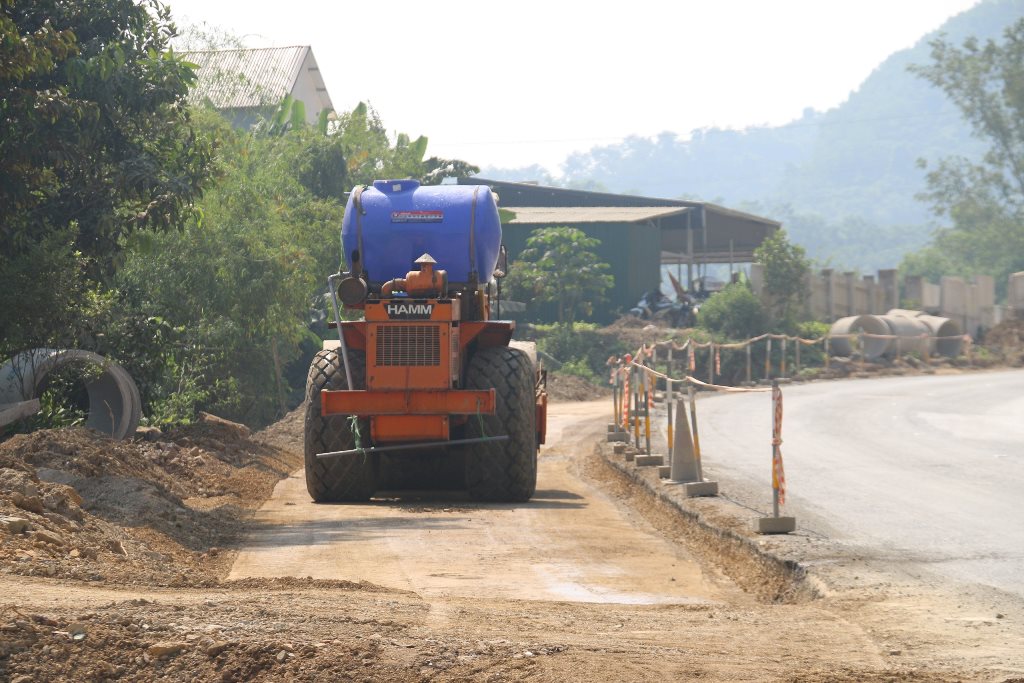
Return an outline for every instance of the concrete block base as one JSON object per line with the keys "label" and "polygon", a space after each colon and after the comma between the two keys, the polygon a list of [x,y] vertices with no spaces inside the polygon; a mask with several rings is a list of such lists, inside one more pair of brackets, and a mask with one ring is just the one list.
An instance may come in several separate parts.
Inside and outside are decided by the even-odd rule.
{"label": "concrete block base", "polygon": [[621,454],[625,453],[627,446],[625,443],[615,443],[613,447],[613,452],[616,454]]}
{"label": "concrete block base", "polygon": [[678,482],[669,480],[663,483],[667,485],[680,486],[687,497],[706,497],[717,496],[719,492],[718,482],[714,481],[692,482]]}
{"label": "concrete block base", "polygon": [[668,465],[660,465],[658,469],[659,478],[663,479],[667,479],[670,475],[671,467]]}
{"label": "concrete block base", "polygon": [[664,456],[660,455],[637,455],[635,459],[636,466],[662,466],[664,463]]}
{"label": "concrete block base", "polygon": [[636,455],[636,450],[628,447],[624,451],[624,457],[627,462],[632,462]]}
{"label": "concrete block base", "polygon": [[794,517],[763,517],[756,520],[755,530],[759,533],[764,534],[783,534],[795,531],[796,526]]}
{"label": "concrete block base", "polygon": [[609,432],[606,437],[607,442],[627,442],[629,439],[629,434],[621,431],[615,432]]}

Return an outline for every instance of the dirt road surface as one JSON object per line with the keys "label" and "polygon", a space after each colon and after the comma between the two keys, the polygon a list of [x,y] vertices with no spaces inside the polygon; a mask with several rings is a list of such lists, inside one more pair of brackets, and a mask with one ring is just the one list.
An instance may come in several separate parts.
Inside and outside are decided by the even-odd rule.
{"label": "dirt road surface", "polygon": [[214,588],[152,588],[0,575],[0,675],[21,683],[37,680],[344,680],[391,681],[521,680],[892,681],[1018,680],[1024,674],[1017,635],[1022,615],[964,597],[955,607],[941,591],[885,591],[886,576],[866,588],[813,598],[798,589],[784,602],[764,601],[756,568],[726,556],[687,530],[687,523],[608,465],[593,449],[605,432],[607,402],[553,404],[548,445],[541,451],[537,499],[524,505],[480,505],[455,496],[382,500],[366,505],[315,505],[308,501],[299,472],[283,480],[261,510],[224,583]]}
{"label": "dirt road surface", "polygon": [[477,505],[455,495],[421,501],[389,500],[363,505],[310,505],[301,470],[279,484],[272,498],[256,516],[259,528],[235,562],[229,578],[295,576],[356,581],[363,580],[415,592],[429,599],[488,597],[505,599],[611,603],[662,604],[708,603],[716,593],[693,558],[663,538],[631,523],[609,498],[571,472],[578,461],[572,455],[598,439],[594,417],[604,409],[604,403],[569,404],[553,416],[549,431],[553,445],[539,461],[539,489],[528,505]]}

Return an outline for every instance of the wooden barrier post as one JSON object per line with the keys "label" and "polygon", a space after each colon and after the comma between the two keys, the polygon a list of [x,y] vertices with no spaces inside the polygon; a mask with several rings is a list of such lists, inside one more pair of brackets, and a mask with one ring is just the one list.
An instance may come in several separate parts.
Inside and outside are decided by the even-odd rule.
{"label": "wooden barrier post", "polygon": [[623,412],[622,427],[627,436],[626,442],[629,443],[628,435],[630,431],[630,406],[632,386],[631,384],[632,372],[631,362],[632,358],[630,354],[626,354],[624,358],[624,366],[622,369],[625,371],[623,384],[622,395],[620,402],[620,406]]}
{"label": "wooden barrier post", "polygon": [[651,435],[650,406],[653,389],[651,380],[653,377],[649,371],[644,371],[644,393],[643,397],[645,430],[645,453],[651,456]]}
{"label": "wooden barrier post", "polygon": [[752,361],[751,342],[748,341],[745,345],[746,357],[746,384],[752,384]]}
{"label": "wooden barrier post", "polygon": [[771,363],[772,341],[772,337],[767,335],[766,342],[765,371],[764,379],[767,380],[771,379]]}
{"label": "wooden barrier post", "polygon": [[714,356],[715,346],[713,342],[710,342],[708,347],[709,351],[708,360],[709,364],[708,373],[709,380],[708,384],[714,384],[715,376],[715,371]]}
{"label": "wooden barrier post", "polygon": [[787,345],[788,337],[783,336],[781,340],[781,347],[780,376],[784,378],[786,377]]}
{"label": "wooden barrier post", "polygon": [[[666,402],[668,419],[667,424],[668,445],[667,450],[669,461],[669,465],[671,466],[673,456],[674,438],[674,415],[675,399],[672,379],[666,378],[666,384],[667,398]],[[671,355],[671,346],[669,352]]]}
{"label": "wooden barrier post", "polygon": [[640,447],[640,412],[639,401],[640,389],[639,374],[635,366],[631,366],[632,381],[633,389],[633,414],[632,418],[634,435],[634,445],[638,451]]}
{"label": "wooden barrier post", "polygon": [[613,423],[616,427],[617,432],[620,422],[620,396],[619,398],[620,383],[619,370],[613,366],[612,368],[613,388]]}
{"label": "wooden barrier post", "polygon": [[784,503],[785,489],[785,480],[782,462],[781,446],[782,440],[781,436],[783,411],[782,393],[777,380],[772,382],[772,478],[773,500],[773,516],[758,518],[756,529],[759,533],[768,534],[788,533],[795,530],[795,517],[780,517],[780,505]]}

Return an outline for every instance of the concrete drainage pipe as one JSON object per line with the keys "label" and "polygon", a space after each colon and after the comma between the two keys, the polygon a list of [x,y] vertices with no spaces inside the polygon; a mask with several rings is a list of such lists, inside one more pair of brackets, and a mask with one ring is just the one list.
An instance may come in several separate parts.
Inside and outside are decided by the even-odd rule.
{"label": "concrete drainage pipe", "polygon": [[[830,342],[831,355],[850,357],[853,353],[852,339],[834,335],[856,335],[862,332],[873,335],[892,335],[891,329],[881,317],[872,315],[859,315],[841,318],[832,324],[830,332],[833,336]],[[862,352],[864,358],[868,360],[878,358],[888,352],[891,343],[890,339],[871,337],[864,337]]]}
{"label": "concrete drainage pipe", "polygon": [[40,348],[20,353],[0,367],[0,404],[17,404],[37,399],[46,386],[46,378],[52,372],[68,366],[85,366],[93,371],[86,373],[85,384],[90,402],[85,426],[110,435],[117,440],[134,434],[141,417],[141,398],[135,381],[121,365],[92,352],[81,350],[64,350]]}
{"label": "concrete drainage pipe", "polygon": [[888,315],[879,317],[891,328],[891,334],[899,338],[891,342],[887,355],[894,356],[898,353],[917,353],[923,355],[930,349],[932,343],[931,331],[927,325],[919,319],[897,315]]}
{"label": "concrete drainage pipe", "polygon": [[960,327],[955,321],[945,317],[929,315],[920,311],[903,309],[892,309],[885,315],[890,316],[899,316],[916,319],[925,324],[933,337],[931,345],[931,351],[947,357],[953,358],[959,356],[963,342],[962,337],[963,333]]}
{"label": "concrete drainage pipe", "polygon": [[917,318],[928,326],[935,338],[933,342],[933,350],[940,355],[951,358],[960,356],[963,340],[963,333],[959,325],[953,319],[923,314]]}

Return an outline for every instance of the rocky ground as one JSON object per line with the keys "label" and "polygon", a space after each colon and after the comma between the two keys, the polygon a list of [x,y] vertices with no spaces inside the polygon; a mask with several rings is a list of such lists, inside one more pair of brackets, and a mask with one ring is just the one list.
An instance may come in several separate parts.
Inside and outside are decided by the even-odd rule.
{"label": "rocky ground", "polygon": [[274,435],[286,429],[297,416],[291,416],[264,436],[254,438],[245,427],[207,415],[196,424],[165,435],[152,431],[131,441],[116,442],[83,428],[48,430],[11,437],[0,444],[0,529],[4,533],[0,554],[0,569],[9,574],[66,578],[94,582],[149,585],[214,585],[230,565],[231,557],[222,551],[236,542],[249,516],[270,494],[277,481],[302,463],[293,446],[289,450],[273,445]]}
{"label": "rocky ground", "polygon": [[[282,479],[301,467],[301,410],[261,433],[209,416],[189,428],[118,443],[81,428],[14,436],[0,443],[0,680],[322,681],[335,680],[605,680],[958,681],[964,680],[1023,681],[1021,614],[992,598],[887,573],[874,566],[844,570],[829,556],[831,589],[794,570],[794,560],[763,561],[752,539],[742,549],[711,537],[593,451],[606,419],[602,414],[575,425],[542,453],[543,475],[532,512],[553,525],[532,530],[526,564],[552,560],[545,538],[580,536],[570,512],[593,510],[601,500],[619,510],[628,536],[579,561],[582,571],[605,573],[608,556],[630,556],[644,538],[667,544],[661,560],[642,556],[646,586],[684,561],[698,568],[700,599],[660,601],[527,599],[465,589],[440,596],[396,580],[411,573],[399,566],[370,569],[352,580],[281,577],[227,579],[237,556],[258,530],[253,517]],[[380,548],[393,548],[405,532],[435,533],[454,521],[467,527],[515,514],[509,507],[429,501],[379,503],[395,516],[379,533]],[[481,525],[480,558],[496,569],[508,565],[514,523],[500,532]],[[723,503],[702,503],[703,523],[736,535],[746,523]],[[357,526],[352,515],[376,512],[339,506],[335,526]],[[550,468],[558,462],[568,483],[548,486]],[[569,399],[588,390],[569,379],[564,394]],[[445,559],[455,572],[464,562],[456,548]],[[301,517],[303,502],[278,501]],[[812,549],[819,539],[799,537]],[[519,579],[494,578],[513,587]]]}

